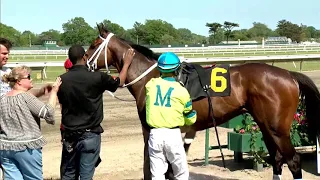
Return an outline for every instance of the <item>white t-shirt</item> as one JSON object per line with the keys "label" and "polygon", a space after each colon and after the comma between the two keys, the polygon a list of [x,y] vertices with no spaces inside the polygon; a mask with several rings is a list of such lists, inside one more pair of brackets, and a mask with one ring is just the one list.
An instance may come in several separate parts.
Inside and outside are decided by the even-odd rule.
{"label": "white t-shirt", "polygon": [[0,69],[0,95],[1,97],[4,93],[5,94],[11,90],[11,89],[8,83],[3,82],[2,80],[2,76],[6,74],[9,74],[11,71],[11,69],[7,67],[3,67],[1,68]]}

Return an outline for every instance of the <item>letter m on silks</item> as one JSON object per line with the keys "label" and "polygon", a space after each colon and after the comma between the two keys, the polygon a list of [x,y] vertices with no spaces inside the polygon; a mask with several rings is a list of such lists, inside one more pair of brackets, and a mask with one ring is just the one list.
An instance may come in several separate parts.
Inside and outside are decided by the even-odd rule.
{"label": "letter m on silks", "polygon": [[[175,88],[170,87],[166,93],[164,97],[162,97],[161,88],[160,90],[160,85],[155,86],[157,87],[156,102],[154,104],[155,106],[159,106],[161,104],[162,107],[165,103],[165,107],[171,107],[170,100],[171,94],[174,89]],[[159,101],[160,99],[160,103],[159,105]]]}

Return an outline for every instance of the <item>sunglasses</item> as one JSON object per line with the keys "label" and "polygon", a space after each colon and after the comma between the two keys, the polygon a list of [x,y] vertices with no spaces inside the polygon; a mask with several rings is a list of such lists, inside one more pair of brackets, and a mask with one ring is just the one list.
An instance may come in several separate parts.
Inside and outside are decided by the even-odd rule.
{"label": "sunglasses", "polygon": [[31,76],[32,75],[28,74],[29,75],[20,79],[26,79],[31,80]]}

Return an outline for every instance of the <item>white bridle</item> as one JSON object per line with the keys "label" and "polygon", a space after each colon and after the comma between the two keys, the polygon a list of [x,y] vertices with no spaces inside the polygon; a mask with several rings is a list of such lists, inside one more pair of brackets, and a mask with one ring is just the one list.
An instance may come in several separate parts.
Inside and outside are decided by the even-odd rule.
{"label": "white bridle", "polygon": [[[87,59],[87,64],[89,68],[90,71],[94,71],[97,67],[97,61],[103,49],[105,49],[105,57],[104,55],[106,69],[108,74],[109,73],[110,73],[108,66],[107,59],[107,48],[106,48],[111,38],[114,34],[113,33],[109,33],[106,39],[99,35],[99,38],[103,40],[103,41],[93,54],[89,59],[88,61]],[[93,62],[90,66],[90,62],[93,60]],[[95,57],[94,61],[93,59]]]}
{"label": "white bridle", "polygon": [[[114,34],[113,33],[109,33],[107,37],[108,38],[103,38],[103,37],[99,35],[99,38],[103,40],[103,41],[96,50],[91,57],[87,60],[87,64],[89,68],[89,71],[94,71],[96,68],[97,70],[97,61],[103,49],[105,49],[105,56],[104,54],[105,66],[108,74],[109,73],[110,73],[108,66],[107,57],[107,47],[109,42],[111,38]],[[127,84],[125,84],[121,87],[126,87],[132,85],[140,80],[155,68],[157,67],[157,63],[155,63],[143,73],[135,79],[129,83]],[[110,95],[117,98],[121,100],[121,99],[116,97],[113,93],[109,91],[107,91]],[[91,65],[90,64],[91,61],[93,61]],[[94,57],[94,61],[93,59]]]}

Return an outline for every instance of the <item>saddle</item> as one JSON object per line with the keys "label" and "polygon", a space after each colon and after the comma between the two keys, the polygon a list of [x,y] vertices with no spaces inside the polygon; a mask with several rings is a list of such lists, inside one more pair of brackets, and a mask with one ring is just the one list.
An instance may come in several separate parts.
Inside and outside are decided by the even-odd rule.
{"label": "saddle", "polygon": [[182,84],[188,91],[193,102],[194,101],[200,100],[208,97],[207,93],[212,97],[218,97],[229,96],[231,92],[229,65],[217,65],[205,68],[197,64],[182,62],[181,67],[176,78],[176,80]]}

